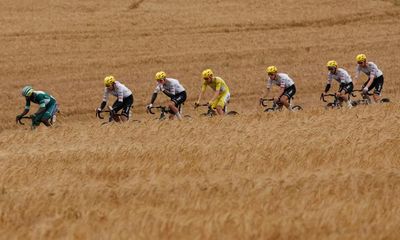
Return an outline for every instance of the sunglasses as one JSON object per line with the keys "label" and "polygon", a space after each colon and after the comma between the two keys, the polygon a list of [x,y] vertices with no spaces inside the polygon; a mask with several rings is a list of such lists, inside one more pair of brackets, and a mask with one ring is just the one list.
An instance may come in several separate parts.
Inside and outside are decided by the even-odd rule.
{"label": "sunglasses", "polygon": [[363,64],[365,62],[361,61],[363,62],[356,62],[359,64]]}
{"label": "sunglasses", "polygon": [[328,70],[333,71],[331,70],[335,70],[335,67],[328,67]]}

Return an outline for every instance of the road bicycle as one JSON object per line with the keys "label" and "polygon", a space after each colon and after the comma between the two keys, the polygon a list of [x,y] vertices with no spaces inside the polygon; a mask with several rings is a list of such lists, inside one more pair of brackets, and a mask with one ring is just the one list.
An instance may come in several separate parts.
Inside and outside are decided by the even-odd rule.
{"label": "road bicycle", "polygon": [[[32,123],[34,118],[32,117],[34,116],[24,116],[16,119],[16,123],[20,125],[25,125],[24,119],[28,119],[31,120]],[[56,115],[54,114],[49,120],[48,122],[50,125],[51,126],[55,123],[56,119]],[[31,128],[32,130],[36,128],[37,127],[33,125],[33,123],[31,124]],[[58,110],[57,113],[59,112]]]}
{"label": "road bicycle", "polygon": [[[194,105],[194,109],[197,109],[199,107],[207,107],[207,111],[205,113],[201,113],[200,116],[204,116],[211,117],[218,115],[218,114],[215,109],[214,109],[207,103],[205,104],[196,104]],[[240,114],[236,111],[227,111],[227,107],[226,104],[223,110],[224,114],[230,116],[234,116]]]}
{"label": "road bicycle", "polygon": [[[264,107],[265,107],[264,113],[265,112],[271,112],[280,111],[282,110],[284,105],[280,101],[276,102],[275,102],[273,98],[268,98],[270,99],[265,98],[261,98],[260,101],[260,105]],[[291,111],[299,111],[304,109],[299,105],[292,105],[291,100],[290,98],[289,100],[289,107]],[[268,102],[272,103],[272,105],[273,106],[269,107]]]}
{"label": "road bicycle", "polygon": [[[320,100],[324,102],[328,102],[325,107],[325,109],[338,109],[342,107],[342,102],[344,101],[340,101],[339,97],[335,94],[332,94],[322,93],[320,97]],[[332,97],[332,99],[329,103],[328,100],[327,101],[325,97]]]}
{"label": "road bicycle", "polygon": [[[367,92],[368,93],[364,93],[362,89],[360,90],[354,90],[353,92],[360,92],[361,99],[357,99],[351,102],[353,106],[362,105],[368,105],[372,103],[371,99],[369,98],[374,94]],[[390,99],[388,98],[382,98],[380,101],[380,103],[389,103],[390,101]],[[352,93],[352,97],[356,97],[358,96],[353,93]]]}
{"label": "road bicycle", "polygon": [[[149,108],[146,109],[146,112],[150,114],[154,114],[156,113],[151,110],[154,109],[155,109],[159,111],[160,112],[160,116],[157,118],[156,119],[160,120],[164,120],[168,117],[166,116],[172,112],[172,110],[167,106],[160,105],[158,106],[153,106]],[[183,105],[179,105],[178,108],[179,112],[182,114],[183,111],[182,106]],[[191,118],[191,116],[189,115],[182,115],[182,117],[187,118]]]}
{"label": "road bicycle", "polygon": [[[123,122],[122,120],[122,116],[127,117],[121,113],[117,113],[114,111],[113,111],[111,106],[108,106],[106,110],[100,110],[102,111],[96,110],[96,117],[102,120],[103,119],[104,119],[103,113],[107,113],[108,115],[108,121],[103,122],[102,125],[114,122],[119,122],[119,123]],[[137,122],[141,122],[138,120],[128,120],[130,121]],[[130,110],[130,116],[128,117],[131,117],[131,112]],[[133,106],[129,107],[132,108],[133,108]]]}

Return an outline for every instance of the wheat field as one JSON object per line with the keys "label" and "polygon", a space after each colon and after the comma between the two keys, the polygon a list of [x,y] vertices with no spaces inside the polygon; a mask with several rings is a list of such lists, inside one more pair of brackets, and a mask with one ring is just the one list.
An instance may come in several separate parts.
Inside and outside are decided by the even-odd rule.
{"label": "wheat field", "polygon": [[[365,0],[316,1],[270,0],[230,1],[226,0],[174,1],[142,0],[131,1],[79,0],[2,0],[0,4],[1,55],[0,68],[2,79],[0,141],[0,239],[400,239],[400,233],[400,114],[399,110],[400,12],[398,1]],[[385,78],[383,95],[391,99],[390,103],[356,107],[351,109],[325,110],[319,96],[326,83],[326,61],[334,59],[354,77],[355,55],[364,53],[383,70]],[[181,121],[159,121],[144,111],[155,85],[154,74],[161,70],[182,82],[189,95],[183,111],[193,117]],[[102,121],[95,118],[94,110],[101,102],[104,76],[112,74],[134,92],[133,118],[142,122],[102,125]],[[229,108],[241,114],[233,117],[204,118],[199,116],[202,111],[191,107],[200,90],[201,70],[211,68],[231,87],[232,99]],[[293,113],[288,112],[264,113],[258,102],[265,85],[265,67],[275,65],[294,79],[297,89],[295,103],[303,106],[304,111]],[[61,111],[54,126],[49,129],[41,127],[32,132],[28,126],[15,125],[15,116],[23,110],[24,100],[19,91],[27,84],[50,93],[59,101]],[[165,103],[168,99],[160,94],[156,103]],[[366,77],[355,83],[358,90]]]}

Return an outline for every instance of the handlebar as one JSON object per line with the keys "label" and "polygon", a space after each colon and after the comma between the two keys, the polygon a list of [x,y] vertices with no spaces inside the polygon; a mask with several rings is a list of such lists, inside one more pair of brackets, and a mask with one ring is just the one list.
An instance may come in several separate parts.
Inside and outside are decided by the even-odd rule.
{"label": "handlebar", "polygon": [[273,102],[274,100],[274,98],[260,98],[259,102],[261,103],[259,104],[265,107],[267,107],[267,104],[264,102]]}
{"label": "handlebar", "polygon": [[29,116],[25,116],[21,117],[21,118],[16,120],[16,123],[19,123],[20,125],[24,125],[26,124],[22,122],[21,119],[33,119]]}
{"label": "handlebar", "polygon": [[336,98],[337,97],[336,94],[330,94],[322,93],[320,97],[320,100],[324,101],[322,102],[327,102],[327,100],[325,100],[325,97],[328,96],[332,96]]}
{"label": "handlebar", "polygon": [[160,109],[161,112],[169,112],[169,108],[165,106],[161,106],[162,105],[158,106],[154,106],[146,109],[146,112],[152,114],[156,114],[151,110],[154,109]]}

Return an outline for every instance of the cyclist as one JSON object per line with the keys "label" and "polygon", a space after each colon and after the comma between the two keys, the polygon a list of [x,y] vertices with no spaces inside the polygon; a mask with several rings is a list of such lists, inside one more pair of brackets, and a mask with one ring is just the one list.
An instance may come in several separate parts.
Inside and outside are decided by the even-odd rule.
{"label": "cyclist", "polygon": [[104,90],[103,100],[100,106],[97,110],[99,113],[103,110],[107,103],[109,94],[113,95],[117,98],[110,109],[110,117],[114,116],[118,111],[122,110],[121,117],[119,118],[115,117],[113,118],[116,122],[123,121],[128,121],[130,114],[130,110],[134,100],[133,97],[132,91],[124,85],[118,81],[116,81],[115,77],[111,75],[105,77],[104,82],[105,87]]}
{"label": "cyclist", "polygon": [[186,100],[187,95],[185,89],[178,80],[171,78],[167,78],[165,71],[161,71],[156,73],[155,78],[157,85],[152,95],[150,104],[147,105],[147,108],[151,108],[156,99],[159,92],[162,92],[170,98],[170,102],[167,104],[170,110],[170,114],[169,119],[173,119],[175,115],[179,120],[183,120],[180,113],[180,105],[184,103]]}
{"label": "cyclist", "polygon": [[374,92],[373,97],[375,102],[378,102],[380,99],[382,89],[384,81],[384,77],[382,71],[378,68],[376,64],[372,62],[367,62],[365,54],[358,54],[356,57],[357,64],[356,71],[355,79],[357,80],[361,71],[365,73],[368,77],[368,80],[362,85],[364,96],[368,97],[367,93],[374,88]]}
{"label": "cyclist", "polygon": [[338,68],[338,63],[334,60],[332,60],[327,62],[328,74],[328,80],[325,89],[324,93],[328,92],[331,86],[332,80],[335,80],[340,83],[340,85],[337,93],[336,94],[340,102],[346,101],[349,108],[353,107],[352,106],[350,99],[350,94],[352,93],[353,89],[353,83],[351,77],[346,70],[342,68]]}
{"label": "cyclist", "polygon": [[268,67],[267,67],[266,71],[268,75],[267,82],[267,90],[268,91],[264,92],[264,96],[266,99],[269,94],[269,93],[273,83],[274,84],[280,87],[280,91],[279,92],[278,97],[274,97],[274,102],[277,103],[282,103],[287,109],[291,110],[290,107],[290,99],[294,96],[296,92],[296,88],[294,82],[288,75],[289,74],[282,73],[278,73],[278,70],[276,66],[270,66]]}
{"label": "cyclist", "polygon": [[24,111],[16,117],[17,122],[19,120],[29,112],[31,102],[39,104],[39,108],[36,113],[29,116],[32,120],[32,128],[36,128],[38,126],[42,123],[48,127],[50,127],[55,119],[55,115],[57,111],[57,103],[55,98],[46,92],[40,91],[36,91],[30,86],[25,86],[22,90],[22,94],[25,98],[26,102]]}
{"label": "cyclist", "polygon": [[211,108],[216,110],[219,116],[220,115],[224,115],[226,106],[230,99],[230,92],[229,88],[225,82],[222,78],[215,76],[215,78],[213,72],[211,69],[207,69],[202,72],[203,81],[200,94],[199,95],[198,99],[195,103],[195,106],[199,106],[202,97],[208,85],[214,92],[214,95],[208,103]]}

